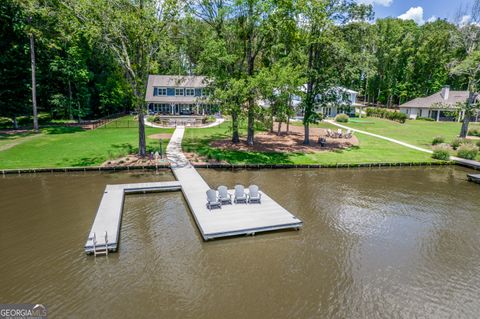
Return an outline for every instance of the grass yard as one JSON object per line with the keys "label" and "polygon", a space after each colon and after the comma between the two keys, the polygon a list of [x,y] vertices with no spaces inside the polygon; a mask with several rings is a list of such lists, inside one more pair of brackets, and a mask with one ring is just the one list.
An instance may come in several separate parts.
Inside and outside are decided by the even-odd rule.
{"label": "grass yard", "polygon": [[[276,163],[289,164],[335,164],[340,163],[344,164],[365,163],[396,162],[430,162],[434,161],[429,154],[410,149],[379,139],[360,134],[356,135],[360,141],[360,145],[343,150],[335,151],[329,151],[305,154],[303,153],[274,153],[252,152],[225,150],[214,148],[209,145],[211,141],[229,138],[231,134],[231,122],[225,122],[219,126],[205,129],[187,128],[182,146],[185,152],[195,152],[210,159],[221,161],[226,161],[233,164],[242,164],[246,163],[257,164],[272,164]],[[327,123],[321,123],[315,127],[330,128],[334,129],[335,127]],[[241,129],[241,135],[246,135],[245,129]],[[294,123],[298,126],[302,123]]]}
{"label": "grass yard", "polygon": [[22,132],[20,133],[8,134],[4,133],[0,133],[0,150],[5,147],[19,143],[21,143],[24,138],[29,137],[36,135],[32,132]]}
{"label": "grass yard", "polygon": [[[392,138],[421,147],[431,149],[432,147],[431,143],[434,137],[439,136],[444,136],[446,143],[450,142],[460,134],[461,123],[453,122],[435,122],[420,120],[408,120],[403,124],[388,120],[376,118],[365,118],[363,119],[354,119],[348,123],[340,123],[353,128],[358,129]],[[475,123],[471,123],[469,128],[479,127],[479,125]]]}
{"label": "grass yard", "polygon": [[[138,128],[99,128],[95,130],[84,130],[73,127],[56,127],[42,130],[41,135],[31,139],[22,136],[16,137],[21,143],[10,148],[0,152],[0,169],[19,168],[68,167],[81,166],[93,166],[101,164],[106,161],[134,153],[138,150]],[[172,133],[173,129],[146,128],[146,136],[161,133]],[[147,139],[147,147],[149,151],[159,150],[159,140]],[[168,140],[164,139],[162,143],[163,150],[165,151]],[[25,142],[21,142],[22,138],[26,138]],[[125,121],[122,117],[119,121]],[[4,137],[0,136],[1,142]]]}
{"label": "grass yard", "polygon": [[[443,136],[446,143],[449,143],[459,135],[461,127],[461,123],[453,122],[437,122],[418,120],[408,120],[403,124],[383,119],[375,118],[366,118],[362,119],[353,119],[348,123],[340,123],[353,128],[358,129],[392,138],[414,145],[428,149],[432,149],[432,141],[435,136]],[[480,128],[479,123],[470,123],[469,128]],[[480,161],[480,154],[476,159]],[[454,151],[451,155],[455,155]]]}

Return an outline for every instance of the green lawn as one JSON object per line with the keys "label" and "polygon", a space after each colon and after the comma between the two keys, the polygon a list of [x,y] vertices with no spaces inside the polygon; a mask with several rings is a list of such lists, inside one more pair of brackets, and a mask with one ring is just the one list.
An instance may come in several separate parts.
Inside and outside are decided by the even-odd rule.
{"label": "green lawn", "polygon": [[23,133],[7,134],[0,133],[0,149],[5,146],[7,145],[14,144],[20,142],[23,138],[28,137],[34,135],[34,133],[32,132],[21,132]]}
{"label": "green lawn", "polygon": [[[246,163],[257,164],[272,164],[276,163],[289,164],[335,164],[339,163],[343,164],[366,163],[395,162],[430,162],[434,161],[429,154],[406,148],[377,138],[371,137],[361,134],[356,134],[360,141],[359,146],[340,151],[330,152],[321,152],[309,154],[297,153],[269,153],[234,151],[227,151],[211,147],[209,145],[211,141],[216,140],[229,138],[231,133],[231,122],[226,122],[216,127],[204,129],[187,128],[185,135],[184,140],[182,145],[185,151],[193,151],[208,158],[219,160],[223,160],[233,164],[242,164]],[[327,123],[321,123],[316,127],[335,128],[334,126]],[[241,129],[241,134],[245,134],[245,130]]]}
{"label": "green lawn", "polygon": [[[358,129],[392,138],[414,145],[428,149],[432,149],[432,141],[435,136],[443,136],[446,143],[449,143],[459,135],[461,127],[461,123],[453,122],[435,122],[419,120],[408,120],[403,124],[383,119],[375,118],[367,118],[363,119],[354,119],[348,123],[341,123],[347,126]],[[470,128],[480,127],[478,123],[470,123]],[[476,158],[480,161],[480,155]],[[455,155],[453,151],[451,155]]]}
{"label": "green lawn", "polygon": [[[356,129],[358,129],[392,138],[421,147],[432,149],[431,143],[434,137],[439,136],[444,136],[446,143],[450,142],[460,134],[461,123],[453,122],[435,122],[420,120],[407,120],[407,122],[403,124],[388,120],[376,118],[367,118],[363,119],[354,119],[348,123],[343,124]],[[478,127],[478,124],[471,123],[471,128]]]}
{"label": "green lawn", "polygon": [[[0,169],[17,168],[67,167],[76,166],[93,166],[98,165],[109,159],[117,158],[138,151],[138,128],[101,128],[86,131],[78,128],[57,127],[44,129],[39,137],[28,139],[24,142],[6,150],[0,152]],[[146,128],[146,135],[161,133],[172,133],[173,129]],[[148,151],[159,150],[159,140],[147,139]],[[162,144],[165,151],[168,140],[164,140]]]}

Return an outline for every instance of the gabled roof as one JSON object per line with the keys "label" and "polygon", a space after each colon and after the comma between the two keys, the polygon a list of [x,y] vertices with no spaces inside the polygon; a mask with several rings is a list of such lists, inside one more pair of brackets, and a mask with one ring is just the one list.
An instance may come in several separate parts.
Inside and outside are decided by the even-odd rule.
{"label": "gabled roof", "polygon": [[466,102],[469,96],[469,91],[449,91],[448,99],[444,99],[441,91],[427,97],[417,98],[401,105],[399,107],[416,108],[456,108],[457,103],[461,103]]}
{"label": "gabled roof", "polygon": [[161,87],[181,87],[202,88],[207,85],[207,78],[204,76],[189,76],[167,75],[149,75],[148,82],[148,86]]}
{"label": "gabled roof", "polygon": [[179,96],[174,97],[168,96],[153,96],[154,87],[172,87],[195,88],[205,88],[208,84],[208,79],[204,76],[189,76],[167,75],[149,75],[148,80],[147,86],[146,90],[145,101],[150,102],[173,103],[190,103],[199,99],[197,97]]}

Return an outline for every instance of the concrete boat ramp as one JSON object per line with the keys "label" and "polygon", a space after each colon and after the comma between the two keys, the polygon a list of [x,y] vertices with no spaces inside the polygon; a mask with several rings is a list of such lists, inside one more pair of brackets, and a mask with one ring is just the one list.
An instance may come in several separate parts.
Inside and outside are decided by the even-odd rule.
{"label": "concrete boat ramp", "polygon": [[262,192],[262,204],[244,204],[222,205],[222,208],[209,210],[206,205],[206,191],[210,188],[194,167],[188,162],[181,149],[181,143],[184,133],[184,127],[177,127],[167,147],[167,157],[177,181],[171,182],[147,183],[115,185],[107,185],[91,230],[84,248],[87,253],[106,254],[110,251],[116,251],[118,247],[122,214],[123,209],[124,195],[130,193],[142,193],[181,190],[204,240],[240,235],[252,235],[256,233],[284,229],[299,229],[303,225],[302,221],[286,210],[266,194]]}

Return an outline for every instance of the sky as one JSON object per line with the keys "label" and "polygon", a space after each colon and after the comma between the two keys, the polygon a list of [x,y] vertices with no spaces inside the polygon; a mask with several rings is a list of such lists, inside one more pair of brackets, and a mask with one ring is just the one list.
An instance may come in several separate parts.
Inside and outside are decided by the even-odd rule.
{"label": "sky", "polygon": [[420,24],[440,18],[451,21],[455,20],[458,7],[471,5],[474,0],[355,0],[360,3],[374,4],[375,18],[396,17],[404,19],[411,19]]}

